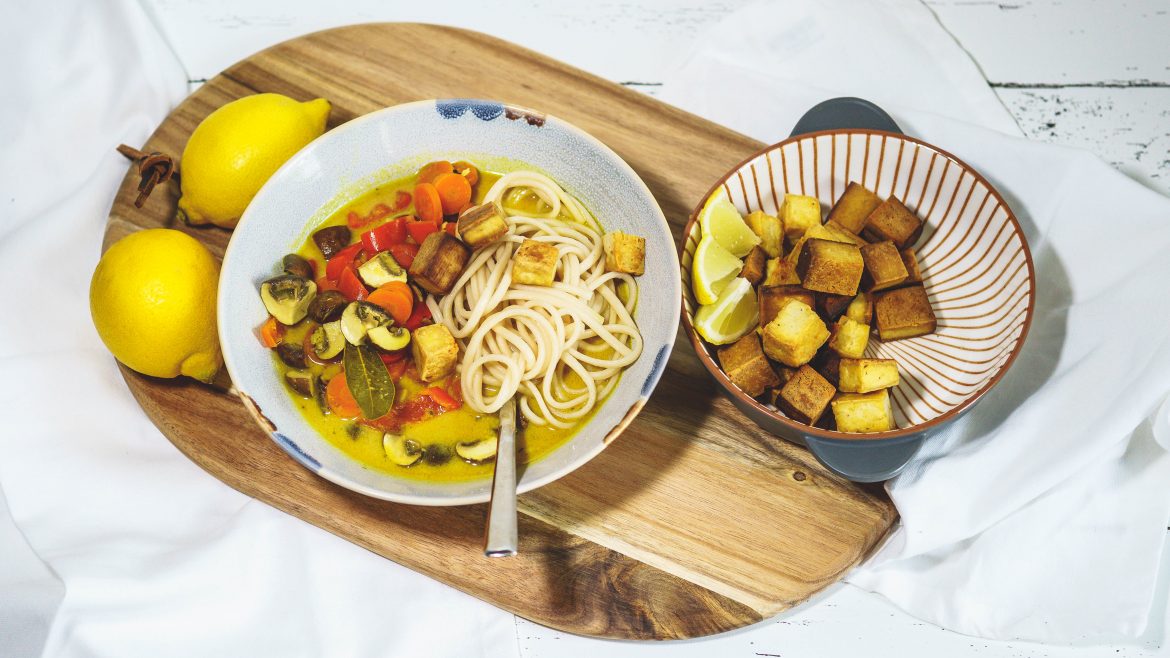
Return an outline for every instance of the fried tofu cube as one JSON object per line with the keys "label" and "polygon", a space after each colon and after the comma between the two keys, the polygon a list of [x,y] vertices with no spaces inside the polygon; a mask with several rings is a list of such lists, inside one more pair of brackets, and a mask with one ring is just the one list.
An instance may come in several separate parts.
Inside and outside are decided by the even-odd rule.
{"label": "fried tofu cube", "polygon": [[913,249],[908,248],[902,250],[900,254],[902,258],[904,266],[908,273],[907,283],[922,283],[923,279],[922,274],[917,257]]}
{"label": "fried tofu cube", "polygon": [[411,351],[420,379],[428,382],[438,380],[452,373],[457,365],[459,349],[453,336],[444,324],[433,324],[420,327],[412,331]]}
{"label": "fried tofu cube", "polygon": [[874,210],[870,215],[863,230],[864,237],[871,242],[892,241],[899,250],[911,247],[921,234],[923,227],[923,222],[898,199],[893,195]]}
{"label": "fried tofu cube", "polygon": [[857,235],[861,234],[870,215],[882,202],[880,197],[857,182],[850,182],[845,191],[829,212],[828,220]]}
{"label": "fried tofu cube", "polygon": [[821,225],[822,221],[820,203],[815,197],[791,194],[785,194],[783,203],[780,209],[780,218],[785,236],[791,240],[797,240],[811,227]]}
{"label": "fried tofu cube", "polygon": [[745,221],[749,227],[761,240],[760,246],[769,257],[778,257],[782,255],[782,250],[784,234],[782,224],[779,218],[760,211],[754,211],[745,217]]}
{"label": "fried tofu cube", "polygon": [[798,369],[790,380],[784,384],[776,397],[776,406],[790,418],[799,422],[811,425],[816,423],[828,407],[836,393],[836,388],[810,366],[804,365]]}
{"label": "fried tofu cube", "polygon": [[456,229],[461,239],[474,250],[488,245],[497,241],[507,233],[508,227],[504,214],[499,204],[495,202],[490,202],[468,208],[459,215]]}
{"label": "fried tofu cube", "polygon": [[554,281],[559,255],[557,247],[553,244],[532,239],[525,239],[513,254],[512,269],[512,279],[513,283],[541,286],[551,286]]}
{"label": "fried tofu cube", "polygon": [[767,261],[765,252],[758,244],[744,257],[744,264],[739,275],[747,280],[754,286],[759,285],[764,276]]}
{"label": "fried tofu cube", "polygon": [[842,392],[851,393],[866,393],[895,386],[900,382],[897,361],[890,359],[841,358],[840,362],[838,387]]}
{"label": "fried tofu cube", "polygon": [[759,397],[768,387],[780,386],[780,380],[762,350],[759,337],[755,332],[750,332],[733,343],[718,349],[718,356],[721,367],[733,383],[750,396]]}
{"label": "fried tofu cube", "polygon": [[437,295],[449,292],[455,282],[462,273],[470,257],[470,248],[459,239],[443,231],[438,231],[427,236],[420,247],[409,269],[410,279],[427,291]]}
{"label": "fried tofu cube", "polygon": [[864,267],[864,263],[859,249],[856,245],[815,238],[804,242],[796,263],[796,271],[801,280],[801,285],[807,289],[819,292],[853,296],[857,293]]}
{"label": "fried tofu cube", "polygon": [[761,286],[758,291],[759,315],[759,326],[764,327],[775,318],[786,301],[790,299],[796,299],[811,307],[815,305],[815,295],[798,285],[784,285],[780,286]]}
{"label": "fried tofu cube", "polygon": [[841,357],[834,351],[826,346],[822,348],[809,364],[820,374],[836,388],[839,382],[839,368]]}
{"label": "fried tofu cube", "polygon": [[936,329],[937,321],[924,287],[920,284],[881,292],[875,295],[874,310],[879,337],[884,341],[910,338],[931,333]]}
{"label": "fried tofu cube", "polygon": [[844,313],[848,306],[852,301],[853,297],[846,295],[837,295],[826,293],[817,293],[815,308],[820,316],[828,323],[834,322]]}
{"label": "fried tofu cube", "polygon": [[842,357],[857,358],[862,357],[868,344],[870,329],[868,325],[857,322],[843,315],[835,324],[831,330],[831,334],[828,344],[830,348]]}
{"label": "fried tofu cube", "polygon": [[872,393],[862,394],[844,393],[837,395],[831,404],[837,431],[853,433],[869,433],[887,431],[895,429],[891,404],[888,389],[883,389]]}
{"label": "fried tofu cube", "polygon": [[796,299],[789,299],[784,302],[776,316],[763,329],[763,349],[769,357],[791,367],[798,367],[809,362],[820,347],[829,339],[829,332],[823,321],[807,303]]}
{"label": "fried tofu cube", "polygon": [[772,286],[800,284],[800,280],[795,271],[794,263],[786,258],[780,257],[769,259],[766,264],[765,277],[762,285]]}
{"label": "fried tofu cube", "polygon": [[835,222],[831,222],[818,227],[814,227],[815,237],[841,242],[846,242],[854,244],[860,247],[869,244],[866,240],[856,234],[852,233]]}
{"label": "fried tofu cube", "polygon": [[864,292],[860,292],[853,299],[845,312],[845,316],[858,323],[868,325],[872,324],[873,310],[873,297],[870,293]]}
{"label": "fried tofu cube", "polygon": [[603,236],[603,247],[606,255],[605,266],[607,272],[619,272],[639,276],[644,273],[645,255],[645,238],[635,235],[627,234],[617,231],[610,231]]}
{"label": "fried tofu cube", "polygon": [[893,242],[886,241],[870,244],[860,248],[864,263],[863,287],[870,291],[878,291],[894,287],[906,281],[909,276],[901,254]]}

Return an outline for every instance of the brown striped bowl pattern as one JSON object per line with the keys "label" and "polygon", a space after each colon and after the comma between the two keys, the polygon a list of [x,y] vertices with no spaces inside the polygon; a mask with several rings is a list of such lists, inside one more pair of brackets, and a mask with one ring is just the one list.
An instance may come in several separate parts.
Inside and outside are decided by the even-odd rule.
{"label": "brown striped bowl pattern", "polygon": [[[951,154],[905,135],[868,130],[838,130],[801,135],[769,147],[745,161],[714,186],[708,196],[722,192],[745,214],[757,210],[777,215],[785,192],[818,197],[825,212],[854,180],[885,198],[894,195],[926,222],[923,233],[915,246],[926,289],[939,323],[935,334],[891,342],[871,340],[865,356],[897,360],[902,382],[891,393],[897,430],[860,436],[810,427],[788,419],[774,407],[752,399],[731,383],[719,368],[712,347],[699,337],[691,324],[696,306],[690,282],[691,263],[700,232],[697,217],[706,199],[699,201],[685,229],[681,261],[684,324],[701,360],[736,405],[766,429],[814,449],[827,445],[857,457],[857,444],[918,442],[967,410],[1002,377],[1022,347],[1031,319],[1034,303],[1034,275],[1031,257],[1020,225],[1000,194],[976,171]],[[904,445],[910,456],[917,445]]]}

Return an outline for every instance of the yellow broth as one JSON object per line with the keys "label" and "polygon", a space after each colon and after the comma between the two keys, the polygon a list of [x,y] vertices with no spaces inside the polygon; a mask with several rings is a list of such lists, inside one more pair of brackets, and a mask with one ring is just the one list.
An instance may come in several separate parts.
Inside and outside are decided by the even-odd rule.
{"label": "yellow broth", "polygon": [[[493,414],[479,414],[466,405],[420,421],[404,423],[400,434],[425,446],[437,443],[449,452],[450,460],[437,464],[424,459],[407,468],[391,462],[383,447],[383,431],[336,415],[329,410],[323,395],[316,399],[305,398],[290,388],[289,393],[306,421],[334,446],[366,467],[401,477],[420,480],[454,482],[492,477],[492,461],[476,464],[465,462],[454,451],[456,444],[495,437],[498,429],[498,418]],[[417,176],[413,175],[380,184],[358,196],[334,212],[311,231],[295,252],[314,263],[319,276],[323,276],[325,259],[310,235],[317,230],[334,225],[348,226],[347,217],[351,211],[367,217],[379,203],[393,207],[399,190],[412,194]],[[518,465],[532,463],[551,453],[571,438],[576,431],[592,417],[592,412],[571,428],[561,429],[549,426],[525,425],[517,435]],[[438,386],[447,390],[450,378],[425,384],[405,375],[396,382],[396,405],[412,399],[425,387]],[[513,192],[504,202],[510,208],[532,212],[546,212],[550,209],[536,195]],[[473,187],[473,203],[479,203],[500,174],[480,170],[478,183]],[[358,229],[351,229],[351,244],[359,241],[362,233],[403,214],[413,213],[413,204]],[[341,371],[340,363],[322,366],[309,362],[308,369],[315,379],[319,377],[326,381]],[[283,342],[301,344],[312,322],[305,320],[288,329]],[[278,358],[274,358],[281,379],[291,369]]]}

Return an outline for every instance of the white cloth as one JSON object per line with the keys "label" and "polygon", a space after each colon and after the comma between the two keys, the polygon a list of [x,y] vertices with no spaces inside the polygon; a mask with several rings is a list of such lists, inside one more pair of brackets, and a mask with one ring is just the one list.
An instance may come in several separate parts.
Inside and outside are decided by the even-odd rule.
{"label": "white cloth", "polygon": [[[235,492],[190,462],[144,417],[92,327],[87,294],[109,207],[128,164],[113,148],[120,142],[139,146],[187,91],[186,75],[141,8],[131,1],[97,3],[75,0],[69,3],[7,2],[0,9],[0,84],[6,92],[0,111],[0,280],[6,281],[0,329],[0,483],[19,532],[14,531],[0,504],[0,656],[86,656],[517,656],[519,650],[512,616]],[[28,556],[30,546],[45,564]]]}
{"label": "white cloth", "polygon": [[1124,177],[1092,155],[1070,149],[1033,143],[1003,134],[1018,132],[972,63],[923,6],[913,1],[803,3],[794,0],[754,5],[717,24],[661,92],[662,99],[770,143],[783,139],[803,112],[819,100],[844,95],[867,97],[888,109],[905,131],[954,153],[990,178],[1021,219],[1035,260],[1037,301],[1030,336],[1011,371],[968,416],[928,443],[903,474],[886,485],[901,515],[901,526],[876,555],[847,578],[852,584],[881,593],[910,613],[958,632],[995,638],[1066,642],[1091,642],[1137,636],[1147,624],[1170,507],[1170,456],[1154,442],[1153,428],[1169,421],[1147,421],[1170,389],[1170,306],[1161,303],[1170,271],[1170,201]]}

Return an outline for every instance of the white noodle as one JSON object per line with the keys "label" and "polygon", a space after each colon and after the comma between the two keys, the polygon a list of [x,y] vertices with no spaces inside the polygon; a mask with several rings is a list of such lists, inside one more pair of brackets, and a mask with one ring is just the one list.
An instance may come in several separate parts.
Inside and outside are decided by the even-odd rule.
{"label": "white noodle", "polygon": [[[520,395],[520,410],[530,423],[567,428],[586,415],[611,392],[624,368],[635,362],[642,352],[642,340],[631,314],[637,300],[637,286],[631,275],[605,272],[602,236],[597,222],[583,206],[547,176],[529,171],[515,171],[500,178],[487,193],[485,201],[503,202],[511,190],[534,193],[550,210],[534,216],[504,208],[510,230],[503,239],[474,253],[467,268],[447,295],[437,298],[431,294],[426,301],[436,321],[446,325],[461,346],[460,374],[463,398],[474,411],[494,414],[510,398]],[[511,283],[512,254],[526,238],[556,245],[559,255],[557,279],[551,288]],[[628,296],[624,301],[618,293],[618,283],[624,283]]]}

